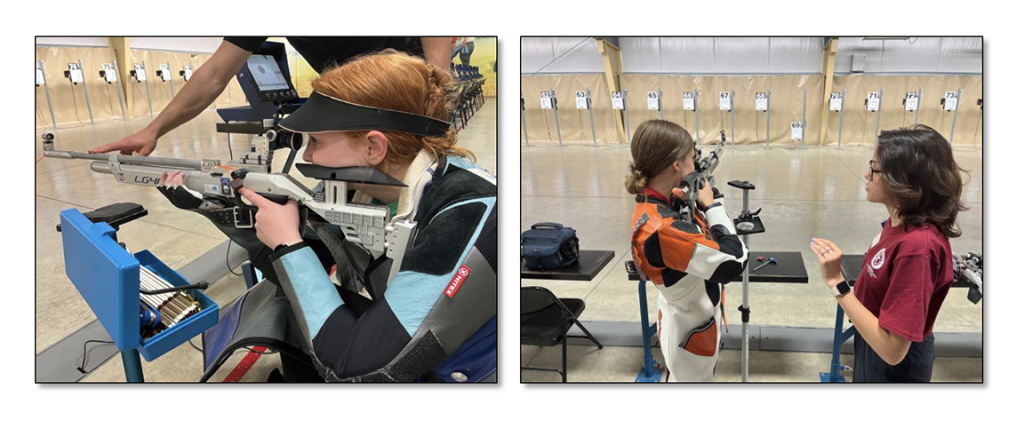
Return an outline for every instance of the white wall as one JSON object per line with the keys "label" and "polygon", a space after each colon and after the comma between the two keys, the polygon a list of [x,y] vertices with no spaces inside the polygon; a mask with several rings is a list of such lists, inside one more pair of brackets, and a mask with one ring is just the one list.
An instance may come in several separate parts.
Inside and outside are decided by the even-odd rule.
{"label": "white wall", "polygon": [[[680,74],[707,74],[716,75],[739,74],[822,74],[824,37],[619,37],[623,73]],[[835,72],[840,75],[850,73],[853,54],[864,54],[866,59],[865,74],[980,74],[982,70],[982,39],[978,37],[921,37],[904,40],[866,40],[862,37],[841,37],[837,49]],[[526,37],[521,39],[521,74],[529,75],[541,70],[540,74],[602,73],[604,69],[593,38],[565,37]]]}
{"label": "white wall", "polygon": [[223,38],[221,37],[129,37],[130,48],[140,49],[186,52],[195,54],[200,53],[208,53],[212,54],[219,46]]}
{"label": "white wall", "polygon": [[520,41],[521,53],[521,74],[525,75],[542,74],[564,74],[603,73],[604,69],[601,56],[597,49],[596,41],[591,37],[522,37]]}
{"label": "white wall", "polygon": [[835,64],[837,74],[851,73],[852,56],[856,54],[865,54],[865,74],[980,74],[982,70],[982,39],[978,37],[922,37],[905,40],[865,40],[861,37],[842,37],[839,41]]}
{"label": "white wall", "polygon": [[73,46],[96,47],[109,47],[109,38],[105,37],[36,37],[36,46]]}
{"label": "white wall", "polygon": [[[223,38],[219,37],[129,37],[130,48],[168,51],[187,52],[192,54],[205,53],[212,54],[219,46]],[[36,37],[36,46],[71,46],[94,47],[109,47],[109,37]]]}
{"label": "white wall", "polygon": [[620,43],[623,73],[685,74],[812,74],[821,73],[822,61],[823,38],[816,37],[620,37]]}

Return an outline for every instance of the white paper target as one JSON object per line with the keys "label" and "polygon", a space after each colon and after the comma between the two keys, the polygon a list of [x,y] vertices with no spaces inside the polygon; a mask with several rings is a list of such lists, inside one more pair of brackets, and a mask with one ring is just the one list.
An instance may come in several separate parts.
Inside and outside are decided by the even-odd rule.
{"label": "white paper target", "polygon": [[172,77],[171,77],[169,65],[165,64],[160,64],[159,66],[161,79],[165,82],[170,81]]}
{"label": "white paper target", "polygon": [[945,93],[945,97],[944,110],[947,111],[955,111],[957,108],[958,101],[956,92],[948,91]]}
{"label": "white paper target", "polygon": [[767,111],[768,107],[767,106],[767,93],[763,92],[757,92],[755,95],[755,109],[758,111]]}
{"label": "white paper target", "polygon": [[684,92],[683,97],[683,107],[685,111],[695,111],[695,102],[694,93],[690,92]]}
{"label": "white paper target", "polygon": [[587,104],[586,93],[583,91],[575,91],[576,99],[576,109],[587,109]]}
{"label": "white paper target", "polygon": [[104,78],[107,83],[112,83],[117,81],[117,74],[112,65],[113,64],[105,63],[102,66],[104,73]]}
{"label": "white paper target", "polygon": [[652,91],[648,93],[648,98],[647,100],[648,110],[660,110],[660,101],[658,98],[658,93]]}
{"label": "white paper target", "polygon": [[869,92],[867,99],[867,111],[875,112],[879,110],[880,102],[879,93],[875,92]]}
{"label": "white paper target", "polygon": [[729,92],[720,92],[720,110],[725,111],[732,111],[732,101],[731,96]]}
{"label": "white paper target", "polygon": [[616,110],[624,110],[624,105],[622,96],[621,92],[616,91],[612,92],[611,99],[612,104],[612,108]]}
{"label": "white paper target", "polygon": [[188,82],[191,78],[193,74],[193,70],[191,66],[189,65],[185,65],[183,69],[184,74],[183,76],[185,81]]}
{"label": "white paper target", "polygon": [[791,124],[791,134],[792,140],[803,140],[803,127],[801,122],[797,121],[793,121]]}
{"label": "white paper target", "polygon": [[840,92],[831,92],[830,95],[830,102],[829,100],[830,111],[834,111],[837,112],[842,110],[842,106],[843,102]]}
{"label": "white paper target", "polygon": [[84,76],[82,71],[79,67],[77,63],[68,63],[68,67],[70,72],[70,78],[73,83],[82,83],[84,80]]}
{"label": "white paper target", "polygon": [[36,85],[42,85],[46,82],[45,81],[42,70],[40,68],[36,67]]}
{"label": "white paper target", "polygon": [[135,63],[133,67],[135,71],[135,77],[138,82],[143,82],[147,80],[146,71],[141,64]]}
{"label": "white paper target", "polygon": [[906,111],[916,111],[918,108],[919,99],[918,98],[918,94],[915,92],[907,92],[905,97],[905,101],[904,106]]}
{"label": "white paper target", "polygon": [[543,91],[541,94],[541,105],[542,109],[553,109],[553,104],[550,91]]}

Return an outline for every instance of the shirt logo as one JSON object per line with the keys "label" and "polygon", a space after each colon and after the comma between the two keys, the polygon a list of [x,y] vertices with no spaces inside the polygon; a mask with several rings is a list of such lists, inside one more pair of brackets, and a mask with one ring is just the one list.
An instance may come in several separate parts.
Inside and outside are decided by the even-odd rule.
{"label": "shirt logo", "polygon": [[885,252],[885,247],[875,254],[877,255],[872,259],[871,264],[872,268],[879,269],[883,266],[884,262]]}
{"label": "shirt logo", "polygon": [[444,293],[444,295],[452,299],[472,270],[464,265],[462,265],[451,280]]}
{"label": "shirt logo", "polygon": [[883,248],[876,253],[871,262],[868,268],[869,275],[873,278],[877,277],[876,276],[874,271],[882,268],[884,264],[885,254],[885,248]]}

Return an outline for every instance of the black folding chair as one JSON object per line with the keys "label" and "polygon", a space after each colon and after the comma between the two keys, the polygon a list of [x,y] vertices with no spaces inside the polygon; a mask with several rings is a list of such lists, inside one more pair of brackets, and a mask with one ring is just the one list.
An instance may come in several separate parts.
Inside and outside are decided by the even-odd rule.
{"label": "black folding chair", "polygon": [[[552,371],[561,374],[563,383],[567,381],[567,338],[587,338],[601,350],[604,346],[580,323],[579,318],[585,308],[585,302],[580,299],[559,299],[548,289],[536,286],[521,287],[521,345],[552,346],[562,344],[562,369],[522,366],[524,370]],[[574,324],[580,328],[585,336],[568,336],[568,331]]]}

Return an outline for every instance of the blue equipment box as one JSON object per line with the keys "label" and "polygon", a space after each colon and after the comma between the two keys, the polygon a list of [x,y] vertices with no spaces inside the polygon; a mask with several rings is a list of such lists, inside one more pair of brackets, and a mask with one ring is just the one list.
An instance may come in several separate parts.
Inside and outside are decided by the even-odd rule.
{"label": "blue equipment box", "polygon": [[185,291],[199,302],[202,310],[179,323],[145,340],[141,339],[139,313],[139,266],[144,266],[175,286],[187,285],[188,281],[177,272],[168,267],[148,251],[144,250],[132,255],[117,243],[114,229],[106,223],[93,223],[75,209],[67,209],[60,213],[66,274],[89,306],[119,350],[137,349],[147,361],[151,361],[215,325],[218,320],[219,306],[198,290]]}

